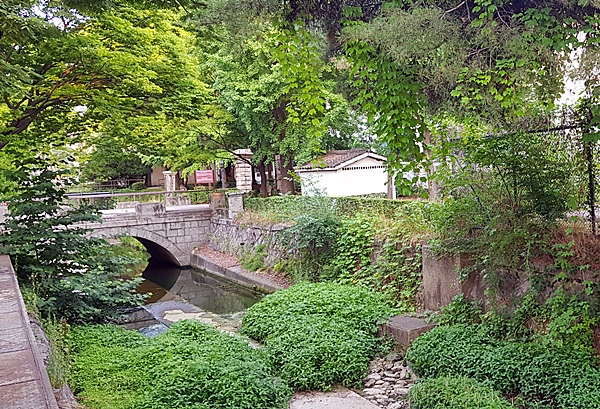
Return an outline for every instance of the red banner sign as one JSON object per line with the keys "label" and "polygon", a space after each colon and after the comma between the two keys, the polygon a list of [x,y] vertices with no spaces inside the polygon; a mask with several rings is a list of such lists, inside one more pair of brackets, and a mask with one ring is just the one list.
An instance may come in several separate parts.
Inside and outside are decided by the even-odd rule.
{"label": "red banner sign", "polygon": [[214,183],[213,175],[213,171],[211,170],[199,170],[195,171],[195,177],[196,183],[203,184],[210,183]]}

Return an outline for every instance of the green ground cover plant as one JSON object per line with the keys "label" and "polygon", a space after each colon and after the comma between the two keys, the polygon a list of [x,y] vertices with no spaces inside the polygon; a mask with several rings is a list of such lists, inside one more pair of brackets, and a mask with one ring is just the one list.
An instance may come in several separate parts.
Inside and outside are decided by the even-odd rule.
{"label": "green ground cover plant", "polygon": [[265,344],[265,353],[290,386],[298,390],[311,389],[328,390],[335,382],[357,388],[368,368],[368,363],[382,348],[378,339],[376,323],[380,320],[389,316],[392,312],[383,296],[361,287],[328,283],[303,283],[267,296],[253,306],[243,318],[243,333]]}
{"label": "green ground cover plant", "polygon": [[600,408],[600,371],[597,360],[588,353],[554,345],[543,345],[539,343],[499,340],[489,335],[482,325],[438,327],[418,338],[407,351],[406,358],[417,375],[425,378],[446,377],[468,377],[486,383],[494,389],[506,395],[524,397],[528,400],[549,404],[553,407],[565,409],[589,409]]}
{"label": "green ground cover plant", "polygon": [[137,332],[110,325],[74,327],[71,334],[71,347],[73,360],[70,384],[86,408],[95,409],[281,409],[287,407],[291,393],[289,387],[273,374],[273,369],[262,351],[250,347],[243,339],[224,334],[205,324],[191,320],[177,322],[165,333],[151,339],[146,338]]}
{"label": "green ground cover plant", "polygon": [[471,409],[475,408],[482,409],[511,409],[515,408],[496,391],[486,385],[469,378],[461,377],[452,378],[450,377],[442,377],[438,378],[429,378],[415,384],[409,391],[409,400],[412,409]]}

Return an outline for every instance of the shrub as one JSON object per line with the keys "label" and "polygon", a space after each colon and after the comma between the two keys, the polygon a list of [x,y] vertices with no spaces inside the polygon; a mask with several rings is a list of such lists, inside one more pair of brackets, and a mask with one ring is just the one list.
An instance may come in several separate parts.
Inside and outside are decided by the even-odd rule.
{"label": "shrub", "polygon": [[442,307],[439,315],[435,316],[435,322],[441,325],[468,325],[480,323],[482,312],[477,305],[466,299],[462,293],[453,298],[452,302],[446,306]]}
{"label": "shrub", "polygon": [[596,390],[600,382],[600,370],[591,356],[575,350],[532,343],[501,341],[491,338],[478,326],[455,327],[439,327],[419,337],[407,352],[406,357],[417,374],[424,377],[457,376],[465,376],[481,381],[487,381],[491,387],[506,394],[515,395],[520,394],[535,400],[546,400],[558,402],[562,409],[600,408],[600,391]]}
{"label": "shrub", "polygon": [[123,308],[141,304],[143,296],[134,292],[139,282],[135,280],[125,281],[119,277],[125,269],[125,260],[111,256],[107,241],[86,237],[89,232],[80,223],[100,221],[100,214],[86,207],[74,208],[64,207],[67,181],[64,177],[66,164],[62,162],[45,162],[43,156],[18,162],[17,169],[10,176],[11,181],[18,183],[20,191],[10,198],[9,214],[1,225],[0,241],[1,253],[10,255],[21,284],[34,290],[37,296],[37,307],[43,317],[67,318],[71,322],[101,322],[118,316]]}
{"label": "shrub", "polygon": [[135,182],[131,184],[130,189],[133,191],[140,191],[145,189],[146,187],[145,183],[143,182]]}
{"label": "shrub", "polygon": [[369,360],[378,352],[377,325],[378,320],[391,314],[383,296],[359,287],[327,283],[307,283],[294,286],[267,296],[253,306],[243,318],[243,331],[248,335],[265,343],[265,350],[271,361],[290,385],[297,389],[307,389],[316,388],[325,390],[338,382],[348,386],[357,386],[367,369]]}
{"label": "shrub", "polygon": [[302,215],[323,216],[328,213],[333,213],[339,216],[352,216],[358,213],[363,213],[392,218],[406,206],[410,206],[414,203],[418,203],[418,206],[423,206],[424,202],[405,200],[394,200],[378,198],[350,197],[340,197],[336,198],[319,196],[296,196],[287,195],[264,198],[244,198],[244,209],[268,214],[278,220],[290,220]]}
{"label": "shrub", "polygon": [[289,402],[290,390],[282,381],[272,375],[273,370],[262,351],[253,349],[243,340],[220,332],[209,326],[196,321],[182,321],[173,325],[168,332],[148,340],[136,332],[110,326],[78,327],[73,330],[72,344],[74,359],[71,385],[85,405],[91,409],[156,409],[160,408],[181,409],[222,409],[286,408]]}
{"label": "shrub", "polygon": [[483,409],[510,409],[514,407],[499,394],[488,386],[471,379],[463,377],[454,378],[443,377],[439,378],[432,378],[424,380],[414,385],[409,392],[409,400],[412,409],[470,409],[474,408]]}
{"label": "shrub", "polygon": [[327,270],[325,267],[329,264],[334,253],[337,235],[340,224],[339,219],[331,215],[317,216],[302,215],[297,218],[295,225],[283,231],[283,242],[290,253],[298,254],[299,257],[288,265],[293,273],[295,281],[318,281],[327,277]]}
{"label": "shrub", "polygon": [[378,351],[378,344],[372,335],[353,328],[343,322],[329,321],[324,321],[322,317],[313,317],[298,320],[285,331],[273,335],[267,338],[265,349],[275,367],[279,369],[281,375],[292,388],[299,390],[315,389],[328,390],[335,382],[351,387],[359,387],[371,359]]}
{"label": "shrub", "polygon": [[[421,278],[421,248],[417,241],[424,233],[426,221],[418,212],[412,212],[413,204],[404,206],[396,219],[379,218],[358,213],[351,218],[344,218],[338,232],[338,237],[335,255],[331,262],[331,267],[340,283],[356,284],[382,292],[392,299],[397,307],[405,312],[415,310],[417,303],[417,294],[420,288]],[[407,222],[406,219],[412,219],[413,223]],[[413,222],[420,219],[420,223]]]}

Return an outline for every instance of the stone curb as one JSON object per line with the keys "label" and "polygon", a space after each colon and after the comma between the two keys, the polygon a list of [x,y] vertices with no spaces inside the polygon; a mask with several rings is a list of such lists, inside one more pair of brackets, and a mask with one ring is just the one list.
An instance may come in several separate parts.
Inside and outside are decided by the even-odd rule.
{"label": "stone curb", "polygon": [[249,286],[261,292],[270,293],[284,289],[284,287],[275,283],[268,279],[252,273],[244,269],[239,265],[228,267],[224,267],[198,254],[192,253],[190,263],[192,267],[205,270],[209,273],[244,286]]}

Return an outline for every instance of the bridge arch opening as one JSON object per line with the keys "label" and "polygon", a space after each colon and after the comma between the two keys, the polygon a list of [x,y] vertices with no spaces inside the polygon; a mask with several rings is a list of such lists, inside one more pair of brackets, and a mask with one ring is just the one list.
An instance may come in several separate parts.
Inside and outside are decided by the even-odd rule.
{"label": "bridge arch opening", "polygon": [[151,257],[151,260],[158,261],[178,267],[184,267],[189,265],[189,253],[180,249],[175,243],[153,232],[138,228],[132,227],[115,227],[117,228],[99,229],[90,232],[89,236],[94,237],[114,238],[118,237],[127,236],[134,238],[144,246]]}
{"label": "bridge arch opening", "polygon": [[146,249],[152,260],[158,261],[164,263],[171,264],[178,267],[181,267],[181,265],[177,258],[168,250],[166,248],[155,242],[145,238],[133,235],[130,236],[134,238],[140,242]]}

